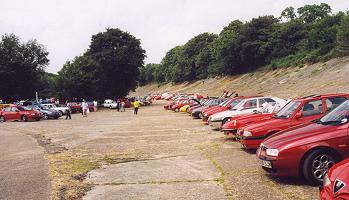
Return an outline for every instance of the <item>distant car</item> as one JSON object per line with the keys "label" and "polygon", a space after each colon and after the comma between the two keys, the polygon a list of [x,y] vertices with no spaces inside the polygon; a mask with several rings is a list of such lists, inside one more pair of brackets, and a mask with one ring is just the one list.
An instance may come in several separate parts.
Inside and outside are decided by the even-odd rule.
{"label": "distant car", "polygon": [[307,123],[284,130],[269,137],[264,140],[257,151],[257,156],[263,169],[277,176],[302,176],[309,182],[313,184],[320,184],[329,168],[341,160],[349,157],[349,147],[348,143],[349,139],[348,131],[349,127],[349,99],[321,118]]}
{"label": "distant car", "polygon": [[284,107],[275,115],[271,119],[249,125],[239,129],[237,135],[240,139],[242,146],[247,149],[255,149],[259,148],[261,142],[266,138],[278,132],[286,129],[291,127],[303,124],[308,123],[323,116],[330,110],[337,106],[349,98],[349,94],[325,94],[323,95],[315,95],[308,97],[293,99],[295,100],[291,101]]}
{"label": "distant car", "polygon": [[110,99],[106,99],[102,105],[104,108],[116,108],[116,102],[114,100]]}
{"label": "distant car", "polygon": [[323,180],[323,185],[320,189],[320,199],[323,200],[335,200],[333,199],[344,200],[349,199],[349,172],[348,174],[349,168],[349,159],[346,159],[330,168],[328,172],[325,176]]}
{"label": "distant car", "polygon": [[72,113],[75,113],[80,112],[78,113],[82,112],[82,109],[81,102],[69,102],[66,104],[69,104],[69,106],[71,109]]}
{"label": "distant car", "polygon": [[5,108],[0,111],[0,122],[11,121],[35,121],[33,120],[38,121],[40,120],[42,116],[41,116],[40,112],[33,110],[30,108],[19,106],[10,106]]}
{"label": "distant car", "polygon": [[41,113],[41,114],[44,119],[57,119],[62,116],[60,112],[55,110],[49,109],[46,108],[41,106],[35,105],[30,105],[32,106],[27,106],[27,107],[37,111]]}
{"label": "distant car", "polygon": [[69,109],[69,107],[61,105],[60,107],[60,105],[50,104],[41,104],[39,105],[45,108],[55,110],[61,113],[61,115],[65,115]]}
{"label": "distant car", "polygon": [[228,120],[229,119],[235,116],[239,116],[251,114],[258,111],[263,108],[263,105],[266,101],[267,103],[278,102],[286,102],[285,100],[275,97],[254,97],[250,98],[245,98],[236,105],[228,110],[214,114],[209,117],[208,122],[211,127],[215,129],[220,129],[222,125],[224,125]]}

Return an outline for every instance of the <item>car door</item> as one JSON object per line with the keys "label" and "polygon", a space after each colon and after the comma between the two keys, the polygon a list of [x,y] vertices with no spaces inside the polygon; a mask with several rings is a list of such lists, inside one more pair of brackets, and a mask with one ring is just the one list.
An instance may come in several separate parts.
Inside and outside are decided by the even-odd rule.
{"label": "car door", "polygon": [[[323,105],[324,105],[324,100],[322,99],[318,99],[316,100],[312,100],[305,102],[301,109],[300,109],[296,115],[293,116],[292,122],[292,126],[294,126],[310,122],[311,121],[318,119],[325,113],[325,109]],[[296,118],[297,114],[300,114],[300,118]]]}
{"label": "car door", "polygon": [[11,107],[11,120],[20,120],[21,114],[20,115],[20,110],[16,107]]}
{"label": "car door", "polygon": [[4,107],[3,114],[4,116],[7,121],[9,121],[13,120],[14,115],[13,114],[11,111],[11,107],[6,107],[5,109]]}

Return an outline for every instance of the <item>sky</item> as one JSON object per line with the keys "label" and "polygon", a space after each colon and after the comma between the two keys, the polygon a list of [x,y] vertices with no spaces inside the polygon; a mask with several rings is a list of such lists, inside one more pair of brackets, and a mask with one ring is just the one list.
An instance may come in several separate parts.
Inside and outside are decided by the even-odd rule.
{"label": "sky", "polygon": [[35,39],[46,47],[49,53],[50,64],[45,71],[53,73],[58,72],[66,61],[70,60],[86,51],[90,43],[92,35],[102,32],[109,28],[118,28],[131,34],[141,40],[142,47],[146,50],[147,57],[144,63],[159,63],[167,51],[176,46],[184,44],[196,35],[205,32],[219,33],[222,29],[232,21],[238,19],[246,22],[254,17],[265,15],[273,15],[278,17],[283,9],[289,6],[297,8],[307,4],[328,3],[334,12],[349,10],[349,0],[325,0],[321,1],[309,0],[245,0],[241,1],[231,0],[29,0],[0,0],[0,34],[13,33],[18,36],[24,41]]}

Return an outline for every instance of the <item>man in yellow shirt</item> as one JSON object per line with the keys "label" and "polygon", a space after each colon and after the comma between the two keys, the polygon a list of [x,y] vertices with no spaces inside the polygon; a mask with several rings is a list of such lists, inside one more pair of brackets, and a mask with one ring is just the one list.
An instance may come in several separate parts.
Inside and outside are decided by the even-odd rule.
{"label": "man in yellow shirt", "polygon": [[138,113],[139,108],[140,104],[138,100],[136,98],[133,105],[134,105],[134,114],[137,115]]}

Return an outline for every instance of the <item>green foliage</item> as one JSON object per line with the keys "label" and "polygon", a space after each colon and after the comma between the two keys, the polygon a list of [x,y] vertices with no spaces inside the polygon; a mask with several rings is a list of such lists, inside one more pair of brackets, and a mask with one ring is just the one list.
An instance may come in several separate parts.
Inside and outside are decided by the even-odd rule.
{"label": "green foliage", "polygon": [[45,67],[48,65],[49,61],[47,57],[48,53],[44,47],[35,40],[31,40],[25,43],[20,43],[20,38],[12,34],[8,35],[6,34],[1,37],[0,46],[0,97],[4,100],[13,100],[31,98],[35,98],[35,91],[39,90],[41,86]]}
{"label": "green foliage", "polygon": [[130,34],[117,29],[107,29],[106,31],[93,35],[90,46],[86,53],[65,64],[59,74],[59,87],[61,90],[61,96],[66,98],[68,97],[96,99],[102,99],[114,97],[121,97],[126,95],[129,91],[134,89],[137,85],[137,78],[139,75],[139,70],[143,65],[145,55],[145,51],[141,48],[140,41]]}
{"label": "green foliage", "polygon": [[[181,82],[194,80],[221,75],[231,75],[248,72],[266,66],[271,69],[281,67],[302,66],[305,64],[321,61],[325,61],[335,56],[335,52],[345,55],[349,55],[349,22],[348,13],[340,12],[334,15],[331,14],[331,7],[327,4],[323,3],[318,5],[306,5],[297,9],[290,7],[285,8],[278,19],[273,16],[261,16],[246,22],[235,20],[223,29],[218,36],[206,33],[201,34],[188,41],[185,45],[176,47],[168,52],[160,64],[154,69],[162,72],[163,79],[157,79],[157,83],[162,80],[165,82]],[[146,84],[144,77],[142,84]]]}
{"label": "green foliage", "polygon": [[340,25],[338,28],[338,31],[336,37],[337,44],[337,48],[336,49],[340,56],[341,55],[349,55],[349,12],[345,13],[347,14],[343,14]]}

